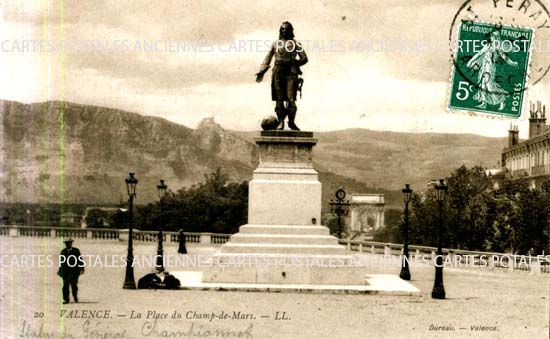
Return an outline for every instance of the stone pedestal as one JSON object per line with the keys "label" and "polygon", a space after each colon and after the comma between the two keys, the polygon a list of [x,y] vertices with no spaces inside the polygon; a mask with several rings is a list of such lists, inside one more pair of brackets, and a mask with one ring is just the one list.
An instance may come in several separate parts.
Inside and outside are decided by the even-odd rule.
{"label": "stone pedestal", "polygon": [[312,149],[318,140],[313,138],[313,132],[265,131],[255,139],[260,149],[260,164],[253,174],[253,179],[249,184],[249,199],[248,220],[249,224],[268,225],[311,225],[313,220],[320,223],[321,213],[321,184],[318,180],[318,176],[312,164]]}
{"label": "stone pedestal", "polygon": [[[350,271],[348,267],[326,268],[318,266],[343,266],[352,257],[347,254],[345,246],[339,245],[336,237],[330,235],[327,227],[319,225],[321,218],[321,184],[312,163],[312,149],[316,142],[312,132],[290,131],[264,131],[255,140],[260,149],[260,162],[249,185],[249,197],[248,224],[241,227],[213,258],[215,266],[203,272],[203,282],[244,283],[264,284],[268,283],[287,284],[335,284],[342,280],[341,271]],[[354,282],[361,280],[358,275]]]}

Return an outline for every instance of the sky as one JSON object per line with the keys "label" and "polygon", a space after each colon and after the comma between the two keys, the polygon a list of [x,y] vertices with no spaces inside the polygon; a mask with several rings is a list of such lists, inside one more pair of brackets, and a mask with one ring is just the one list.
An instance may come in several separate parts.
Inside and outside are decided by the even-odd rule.
{"label": "sky", "polygon": [[[519,120],[446,110],[452,61],[450,50],[446,47],[453,18],[463,1],[405,0],[373,1],[327,1],[315,3],[308,1],[122,1],[12,1],[0,2],[0,98],[28,103],[50,100],[65,100],[78,103],[118,108],[147,115],[157,116],[194,128],[203,118],[212,117],[225,128],[237,130],[257,130],[263,117],[273,114],[269,75],[258,85],[254,78],[271,42],[277,38],[279,27],[284,20],[294,24],[296,39],[304,43],[310,62],[302,68],[304,74],[303,98],[298,101],[297,123],[303,130],[324,131],[351,128],[408,132],[473,133],[497,137],[506,135],[511,122],[519,126],[521,137],[526,137],[528,108]],[[492,1],[477,0],[482,16],[507,16],[521,21],[519,9],[492,9]],[[549,102],[550,79],[544,78],[528,90],[528,99]],[[63,52],[56,49],[62,40],[67,43]],[[549,29],[543,28],[536,32],[543,37]],[[422,50],[416,44],[432,46]],[[412,46],[413,50],[403,50],[404,46]]]}

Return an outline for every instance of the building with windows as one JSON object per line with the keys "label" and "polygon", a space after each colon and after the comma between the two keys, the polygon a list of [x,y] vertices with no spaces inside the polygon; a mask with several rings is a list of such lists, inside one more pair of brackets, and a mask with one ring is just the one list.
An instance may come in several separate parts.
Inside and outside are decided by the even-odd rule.
{"label": "building with windows", "polygon": [[539,188],[543,182],[550,180],[550,126],[546,126],[545,108],[539,100],[536,104],[530,103],[529,134],[529,139],[522,141],[519,140],[519,131],[517,126],[511,126],[509,131],[508,146],[503,149],[502,154],[502,168],[507,177],[516,178],[523,177],[527,177],[532,188]]}

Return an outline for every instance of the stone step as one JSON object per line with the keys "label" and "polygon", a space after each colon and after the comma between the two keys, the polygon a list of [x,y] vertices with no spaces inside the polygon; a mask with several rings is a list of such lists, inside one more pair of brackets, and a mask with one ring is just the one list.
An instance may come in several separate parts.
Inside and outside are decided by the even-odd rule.
{"label": "stone step", "polygon": [[223,253],[220,251],[205,260],[206,264],[215,266],[219,264],[222,267],[227,267],[227,263],[234,266],[240,263],[246,264],[250,262],[253,265],[258,263],[257,267],[262,267],[266,266],[271,267],[275,266],[278,267],[287,265],[294,266],[304,266],[308,263],[313,263],[318,262],[331,265],[338,267],[347,265],[356,267],[357,260],[357,256],[346,254],[289,254],[273,253],[269,254],[261,253]]}
{"label": "stone step", "polygon": [[338,285],[368,285],[365,276],[368,272],[368,268],[362,267],[330,266],[328,262],[312,262],[313,266],[272,266],[260,267],[252,266],[248,267],[243,265],[237,266],[213,267],[203,273],[203,282],[247,283],[293,284]]}
{"label": "stone step", "polygon": [[336,237],[328,235],[313,235],[279,234],[270,234],[238,233],[231,236],[231,243],[236,244],[261,243],[268,244],[266,243],[277,244],[293,244],[326,245],[338,245],[338,240]]}
{"label": "stone step", "polygon": [[326,226],[310,225],[265,225],[247,224],[239,227],[239,233],[270,234],[283,234],[308,235],[329,235],[329,230]]}
{"label": "stone step", "polygon": [[272,254],[270,253],[291,254],[313,254],[317,255],[342,254],[340,255],[346,254],[346,248],[341,245],[317,245],[295,244],[265,244],[261,243],[237,244],[230,242],[223,245],[221,249],[221,253],[241,253],[245,254],[252,253]]}

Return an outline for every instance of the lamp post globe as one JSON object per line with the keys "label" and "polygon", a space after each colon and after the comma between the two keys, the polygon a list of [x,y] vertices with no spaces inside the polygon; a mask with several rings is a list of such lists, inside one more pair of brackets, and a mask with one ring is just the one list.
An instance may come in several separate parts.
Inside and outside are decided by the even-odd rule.
{"label": "lamp post globe", "polygon": [[157,184],[157,188],[159,196],[160,218],[158,229],[158,244],[156,260],[156,268],[158,272],[164,272],[163,259],[163,201],[167,190],[167,186],[162,178],[158,186]]}
{"label": "lamp post globe", "polygon": [[128,246],[126,266],[125,279],[123,286],[124,289],[136,289],[136,285],[134,277],[133,264],[133,210],[133,200],[136,195],[136,186],[138,182],[134,175],[131,171],[125,181],[127,187],[129,210],[129,217],[130,221],[129,225],[128,242]]}

